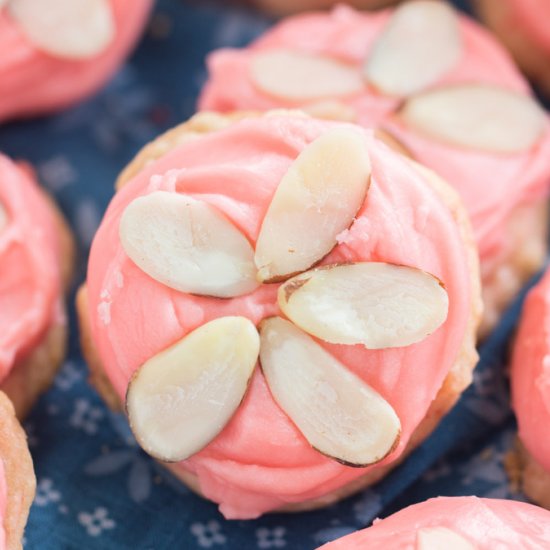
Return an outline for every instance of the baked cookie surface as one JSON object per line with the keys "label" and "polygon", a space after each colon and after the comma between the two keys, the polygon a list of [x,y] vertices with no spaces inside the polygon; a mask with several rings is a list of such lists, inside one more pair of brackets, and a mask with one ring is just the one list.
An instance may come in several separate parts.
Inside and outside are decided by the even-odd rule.
{"label": "baked cookie surface", "polygon": [[[394,153],[366,131],[352,125],[318,121],[296,113],[275,112],[266,116],[234,117],[201,114],[147,146],[125,172],[92,246],[86,289],[79,302],[84,350],[107,402],[119,408],[126,395],[131,424],[140,443],[156,458],[175,461],[169,468],[206,497],[218,502],[226,518],[249,518],[277,508],[304,509],[325,505],[375,480],[430,433],[470,381],[476,358],[474,343],[479,314],[479,284],[475,248],[463,208],[453,191],[429,171]],[[332,290],[326,295],[328,334],[317,322],[319,314],[292,304],[303,287],[300,272],[334,288],[326,277],[350,283],[351,271],[375,268],[406,269],[433,283],[436,296],[444,287],[449,309],[426,333],[411,335],[418,319],[404,330],[400,321],[389,321],[396,329],[371,330],[381,339],[365,340],[363,329],[354,330],[352,299],[342,311],[344,326],[351,321],[350,330],[333,335],[340,300]],[[284,388],[301,384],[273,379],[271,344],[278,338],[329,362],[346,380],[349,375],[367,392],[350,400],[351,405],[370,395],[373,414],[385,419],[374,454],[354,454],[357,449],[317,440],[318,426],[310,430],[299,405],[302,393],[288,399]],[[147,424],[158,420],[150,402],[148,375],[160,368],[170,380],[170,357],[185,356],[193,349],[203,357],[202,365],[211,363],[205,350],[216,349],[227,344],[227,356],[239,358],[239,386],[230,396],[210,396],[221,424],[197,423],[197,441],[184,429],[162,442],[150,440]],[[315,188],[290,200],[284,193],[314,172],[320,150],[336,183],[341,171],[359,187],[339,191],[338,203],[315,195]],[[338,387],[339,374],[325,386],[305,386],[316,404],[341,391],[335,406],[344,406],[347,390]],[[188,210],[197,216],[189,245],[185,228],[168,221],[176,211],[177,220]],[[402,290],[404,314],[407,300],[417,300],[424,282],[412,293]],[[196,251],[206,245],[218,251],[207,259]],[[193,269],[177,259],[185,257],[191,249]],[[166,408],[166,419],[178,409],[178,401],[167,398],[177,409]],[[282,215],[271,233],[269,217]],[[342,211],[355,212],[340,226]],[[367,423],[355,428],[360,440]],[[292,217],[292,204],[298,204],[298,218]],[[189,390],[190,381],[173,382]],[[143,410],[153,414],[144,424]],[[278,259],[266,260],[275,249]],[[259,353],[262,369],[255,363]],[[178,440],[182,447],[170,448]]]}

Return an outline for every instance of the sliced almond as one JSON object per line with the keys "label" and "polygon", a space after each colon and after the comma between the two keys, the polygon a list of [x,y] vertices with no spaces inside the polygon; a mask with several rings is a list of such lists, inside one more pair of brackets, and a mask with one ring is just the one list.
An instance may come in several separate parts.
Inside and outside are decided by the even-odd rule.
{"label": "sliced almond", "polygon": [[302,151],[281,180],[266,214],[256,244],[255,263],[259,270],[258,277],[262,282],[278,281],[309,268],[323,258],[336,244],[337,235],[349,227],[362,205],[369,186],[371,169],[366,142],[361,132],[353,128],[335,128],[324,133]]}
{"label": "sliced almond", "polygon": [[129,257],[146,273],[159,282],[182,292],[219,297],[233,297],[251,292],[258,286],[253,258],[253,250],[249,242],[235,226],[213,207],[204,202],[174,193],[158,191],[134,200],[127,206],[121,218],[119,232],[122,246]]}
{"label": "sliced almond", "polygon": [[333,120],[345,122],[355,122],[357,118],[357,114],[353,107],[336,100],[321,100],[304,106],[302,107],[305,112],[313,117],[328,120]]}
{"label": "sliced almond", "polygon": [[463,537],[451,529],[444,527],[429,527],[418,529],[417,535],[416,550],[475,550],[476,547]]}
{"label": "sliced almond", "polygon": [[546,116],[535,100],[530,97],[490,85],[469,84],[444,87],[417,96],[408,100],[398,115],[406,124],[429,137],[452,145],[497,153],[513,153],[530,149],[540,138],[546,124]]}
{"label": "sliced almond", "polygon": [[361,344],[370,349],[379,349],[408,346],[422,340],[437,329],[446,320],[448,309],[448,296],[440,281],[434,276],[415,268],[375,262],[330,266],[305,272],[291,279],[279,288],[278,299],[280,308],[290,320],[307,332],[329,343],[354,345]]}
{"label": "sliced almond", "polygon": [[416,93],[436,83],[458,60],[462,51],[462,45],[458,17],[454,9],[444,2],[433,0],[416,0],[404,4],[395,10],[388,24],[376,42],[365,64],[364,73],[366,80],[385,94],[401,97]]}
{"label": "sliced almond", "polygon": [[126,405],[131,427],[138,442],[148,454],[165,461],[177,461],[184,460],[202,449],[218,435],[230,420],[244,397],[258,357],[259,349],[259,335],[254,325],[245,317],[222,317],[204,325],[189,334],[175,344],[147,361],[135,374],[128,387]]}
{"label": "sliced almond", "polygon": [[8,8],[11,15],[31,42],[38,48],[51,55],[72,59],[85,59],[99,54],[112,42],[116,33],[116,26],[110,0],[41,0],[10,0]]}
{"label": "sliced almond", "polygon": [[317,99],[351,95],[360,92],[364,87],[359,70],[354,66],[329,57],[290,50],[271,50],[256,53],[251,64],[251,77],[255,85],[264,92],[278,98],[298,102]]}
{"label": "sliced almond", "polygon": [[398,443],[401,428],[399,419],[392,407],[372,388],[351,372],[311,338],[291,323],[278,317],[272,317],[262,322],[260,331],[261,337],[260,359],[263,372],[274,398],[312,446],[321,453],[347,465],[361,467],[376,463],[389,454]]}

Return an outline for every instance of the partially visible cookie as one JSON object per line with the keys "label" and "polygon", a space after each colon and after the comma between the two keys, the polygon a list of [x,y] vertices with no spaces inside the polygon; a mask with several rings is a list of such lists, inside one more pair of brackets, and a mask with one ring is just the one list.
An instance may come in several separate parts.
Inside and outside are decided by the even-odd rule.
{"label": "partially visible cookie", "polygon": [[550,269],[528,295],[522,311],[520,323],[513,350],[511,374],[513,407],[517,417],[521,445],[519,451],[520,478],[526,495],[536,503],[550,509],[550,440],[548,436],[550,423]]}
{"label": "partially visible cookie", "polygon": [[30,507],[34,497],[36,484],[32,461],[27,444],[26,436],[16,417],[11,403],[4,393],[0,392],[0,548],[8,550],[18,550],[22,548],[22,539]]}
{"label": "partially visible cookie", "polygon": [[207,61],[209,76],[199,100],[199,109],[223,112],[299,107],[315,117],[359,123],[365,127],[381,129],[406,149],[408,155],[438,173],[460,193],[472,221],[480,255],[485,309],[480,335],[485,337],[523,284],[540,268],[546,255],[547,199],[550,189],[550,125],[546,114],[500,43],[475,21],[459,13],[448,3],[435,0],[413,0],[391,9],[367,13],[342,5],[327,13],[307,13],[283,19],[244,49],[226,48],[211,53]]}
{"label": "partially visible cookie", "polygon": [[0,121],[52,112],[74,104],[93,94],[110,78],[127,56],[142,32],[152,5],[152,0],[50,0],[5,0],[0,3],[0,50],[2,54],[2,62],[0,66]]}
{"label": "partially visible cookie", "polygon": [[4,391],[12,401],[18,416],[23,418],[37,398],[50,384],[65,356],[67,333],[67,322],[65,308],[65,293],[70,285],[74,264],[74,244],[69,228],[52,200],[39,188],[31,169],[23,165],[18,165],[4,155],[0,155],[0,261],[3,267],[0,276],[0,390]]}
{"label": "partially visible cookie", "polygon": [[354,550],[364,549],[375,550],[398,549],[417,550],[476,550],[497,548],[508,549],[544,549],[550,547],[550,513],[530,504],[506,500],[472,497],[444,497],[434,498],[408,507],[386,518],[374,521],[372,526],[322,546],[319,550]]}
{"label": "partially visible cookie", "polygon": [[197,115],[146,146],[119,177],[115,196],[92,244],[86,287],[78,295],[83,350],[92,371],[92,379],[110,406],[126,410],[138,443],[192,488],[217,503],[226,518],[252,518],[273,510],[296,511],[325,506],[379,480],[431,432],[469,384],[476,360],[475,335],[480,316],[479,274],[475,246],[466,213],[456,193],[430,171],[388,148],[370,132],[352,124],[317,120],[295,111],[277,111],[264,114]]}
{"label": "partially visible cookie", "polygon": [[545,0],[472,0],[481,19],[490,27],[509,50],[520,67],[525,73],[546,95],[550,97],[550,4]]}

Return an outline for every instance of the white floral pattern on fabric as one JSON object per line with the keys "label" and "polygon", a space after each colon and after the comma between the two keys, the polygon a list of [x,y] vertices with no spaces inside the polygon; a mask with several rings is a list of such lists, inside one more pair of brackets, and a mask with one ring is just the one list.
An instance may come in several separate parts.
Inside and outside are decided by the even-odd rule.
{"label": "white floral pattern on fabric", "polygon": [[87,464],[84,469],[85,473],[90,476],[104,476],[113,474],[125,469],[129,469],[127,484],[129,497],[136,503],[140,503],[148,499],[151,494],[152,482],[152,468],[151,461],[147,460],[146,455],[137,448],[130,450],[125,450],[109,452],[100,456]]}
{"label": "white floral pattern on fabric", "polygon": [[262,549],[273,548],[281,548],[286,546],[285,535],[287,530],[283,527],[279,526],[272,529],[264,528],[260,528],[256,530],[257,544],[258,548]]}
{"label": "white floral pattern on fabric", "polygon": [[88,400],[79,398],[75,402],[74,410],[69,420],[70,425],[81,430],[90,435],[95,434],[98,429],[98,423],[104,416],[104,412],[102,408],[94,406],[92,406]]}
{"label": "white floral pattern on fabric", "polygon": [[54,488],[53,481],[49,478],[43,478],[38,481],[36,491],[35,499],[34,501],[37,506],[45,506],[51,503],[55,503],[60,501],[61,495],[59,491]]}
{"label": "white floral pattern on fabric", "polygon": [[212,520],[205,523],[193,523],[190,528],[190,532],[196,537],[198,543],[201,548],[210,548],[216,545],[224,545],[226,542],[226,537],[222,532],[221,526],[219,522],[214,520]]}
{"label": "white floral pattern on fabric", "polygon": [[113,520],[109,518],[107,509],[102,507],[97,507],[92,513],[82,512],[78,514],[78,520],[81,525],[84,526],[88,534],[93,537],[101,535],[103,531],[114,529],[116,524]]}
{"label": "white floral pattern on fabric", "polygon": [[58,192],[68,185],[74,184],[78,176],[75,169],[66,157],[57,155],[38,165],[38,175],[41,182],[52,192]]}
{"label": "white floral pattern on fabric", "polygon": [[54,382],[55,385],[62,390],[66,391],[71,389],[75,383],[82,379],[82,374],[76,367],[73,363],[67,362],[60,371],[56,378]]}

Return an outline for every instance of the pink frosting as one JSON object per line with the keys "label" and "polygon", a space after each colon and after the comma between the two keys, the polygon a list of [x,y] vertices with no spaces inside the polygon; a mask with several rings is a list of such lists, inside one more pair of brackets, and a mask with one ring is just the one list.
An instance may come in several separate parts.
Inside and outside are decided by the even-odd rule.
{"label": "pink frosting", "polygon": [[538,507],[525,503],[505,500],[470,497],[440,497],[410,506],[382,520],[376,520],[372,526],[321,547],[324,550],[352,550],[357,549],[382,550],[392,549],[413,550],[417,549],[417,531],[422,528],[444,527],[451,530],[469,542],[478,550],[550,548],[550,512]]}
{"label": "pink frosting", "polygon": [[7,9],[0,9],[0,97],[0,121],[11,118],[49,112],[75,103],[99,89],[115,71],[127,55],[141,32],[152,4],[152,0],[111,0],[116,27],[116,36],[104,52],[89,59],[76,61],[53,56],[41,51],[24,35],[19,27],[11,18]]}
{"label": "pink frosting", "polygon": [[550,269],[539,284],[528,295],[523,310],[519,330],[514,348],[512,364],[512,387],[513,405],[518,421],[520,438],[530,453],[550,473],[550,439],[547,434],[550,423]]}
{"label": "pink frosting", "polygon": [[[277,185],[297,155],[308,143],[336,124],[301,117],[275,116],[240,121],[228,128],[180,146],[146,168],[115,196],[93,241],[88,270],[89,303],[93,337],[107,373],[120,397],[124,397],[131,374],[144,362],[202,324],[219,316],[242,315],[257,323],[267,316],[281,315],[276,302],[277,284],[265,285],[247,296],[227,300],[183,294],[152,280],[125,255],[117,232],[122,211],[134,198],[159,190],[182,193],[206,201],[222,211],[254,244],[264,215]],[[434,273],[446,284],[450,299],[449,315],[444,325],[422,342],[405,348],[374,351],[358,346],[320,344],[385,397],[396,410],[402,422],[402,436],[398,448],[379,465],[390,463],[401,454],[415,428],[419,424],[455,360],[463,339],[470,312],[470,276],[465,247],[452,214],[411,164],[371,137],[369,131],[355,130],[364,133],[372,164],[372,182],[365,203],[351,228],[340,236],[340,243],[323,262],[374,260],[406,264]],[[274,401],[258,368],[243,404],[221,434],[201,452],[177,466],[197,475],[204,495],[220,504],[221,511],[227,518],[251,518],[288,503],[317,498],[379,466],[363,469],[346,467],[315,452]]]}
{"label": "pink frosting", "polygon": [[56,222],[51,208],[28,169],[20,167],[0,153],[0,204],[7,213],[7,224],[0,231],[0,263],[2,267],[0,281],[0,382],[9,373],[18,358],[23,357],[37,342],[53,322],[64,322],[64,315],[60,307],[61,279],[59,263],[60,246]]}
{"label": "pink frosting", "polygon": [[[515,154],[491,154],[451,146],[423,137],[397,120],[394,115],[401,101],[383,95],[366,86],[361,93],[337,100],[353,108],[360,124],[371,127],[377,125],[384,127],[401,140],[419,161],[435,170],[458,190],[464,200],[472,220],[485,270],[497,260],[506,243],[506,224],[512,211],[518,204],[531,202],[547,195],[550,179],[550,127],[532,149]],[[357,12],[341,5],[329,14],[315,13],[292,17],[277,25],[245,50],[223,49],[211,54],[207,60],[210,76],[199,102],[200,109],[227,111],[235,109],[266,109],[299,106],[267,95],[255,86],[250,75],[250,63],[257,51],[282,48],[326,55],[357,65],[358,71],[393,11],[387,10],[373,14]],[[437,82],[436,86],[472,82],[494,84],[524,94],[530,93],[526,82],[513,65],[508,55],[492,36],[468,18],[460,15],[460,27],[464,51],[456,65]]]}
{"label": "pink frosting", "polygon": [[550,27],[548,23],[550,20],[550,3],[546,0],[508,0],[509,10],[509,17],[508,22],[512,30],[520,25],[529,36],[536,43],[550,56]]}

